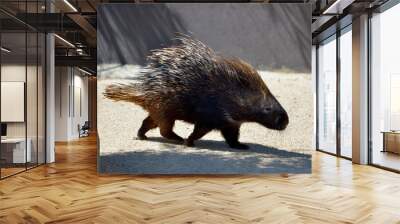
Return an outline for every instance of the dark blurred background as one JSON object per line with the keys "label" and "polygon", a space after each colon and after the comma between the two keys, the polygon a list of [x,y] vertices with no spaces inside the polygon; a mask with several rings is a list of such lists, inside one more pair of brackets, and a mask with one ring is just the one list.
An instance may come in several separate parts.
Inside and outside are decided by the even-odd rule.
{"label": "dark blurred background", "polygon": [[284,69],[299,72],[311,73],[311,41],[312,35],[310,22],[312,17],[311,4],[274,4],[252,3],[248,4],[238,3],[226,3],[214,4],[200,3],[196,4],[174,3],[167,3],[163,4],[103,4],[98,7],[98,21],[97,50],[98,64],[129,64],[144,65],[150,50],[170,46],[177,32],[191,35],[205,43],[215,50],[225,55],[239,57],[247,61],[259,69],[274,70]]}

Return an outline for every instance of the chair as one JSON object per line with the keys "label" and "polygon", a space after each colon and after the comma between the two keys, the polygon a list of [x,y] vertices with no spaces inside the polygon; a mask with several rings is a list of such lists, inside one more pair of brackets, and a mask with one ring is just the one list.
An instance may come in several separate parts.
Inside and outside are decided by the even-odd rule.
{"label": "chair", "polygon": [[87,137],[89,135],[89,131],[90,127],[89,121],[85,121],[85,122],[80,128],[80,125],[78,125],[79,137],[79,138],[83,137]]}

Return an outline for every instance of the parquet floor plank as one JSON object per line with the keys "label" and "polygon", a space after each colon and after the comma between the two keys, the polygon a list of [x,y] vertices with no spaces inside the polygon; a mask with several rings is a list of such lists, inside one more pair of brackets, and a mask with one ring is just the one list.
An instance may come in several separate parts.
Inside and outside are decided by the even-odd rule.
{"label": "parquet floor plank", "polygon": [[90,137],[75,142],[56,144],[56,163],[42,166],[0,181],[0,223],[145,223],[308,223],[400,223],[400,175],[368,166],[354,165],[349,161],[317,152],[313,156],[313,173],[297,175],[272,175],[202,176],[156,176],[98,175],[96,168],[96,138]]}

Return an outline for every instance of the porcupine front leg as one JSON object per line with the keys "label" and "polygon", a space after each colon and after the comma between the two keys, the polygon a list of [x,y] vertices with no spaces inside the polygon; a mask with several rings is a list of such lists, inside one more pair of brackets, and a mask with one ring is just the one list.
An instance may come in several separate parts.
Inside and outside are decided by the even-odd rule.
{"label": "porcupine front leg", "polygon": [[205,127],[201,125],[197,124],[195,124],[194,129],[193,131],[185,142],[185,145],[190,146],[194,146],[194,141],[199,139],[203,137],[205,135],[213,129],[206,127]]}
{"label": "porcupine front leg", "polygon": [[246,150],[250,147],[246,145],[239,142],[239,132],[240,126],[236,125],[230,125],[221,129],[221,132],[226,141],[231,148]]}
{"label": "porcupine front leg", "polygon": [[168,139],[174,140],[181,143],[182,141],[183,143],[184,139],[173,132],[174,120],[163,120],[159,122],[160,134],[164,137]]}
{"label": "porcupine front leg", "polygon": [[149,116],[144,119],[140,128],[138,131],[137,135],[140,140],[144,140],[147,139],[147,136],[145,135],[148,131],[157,127],[158,126],[150,116]]}

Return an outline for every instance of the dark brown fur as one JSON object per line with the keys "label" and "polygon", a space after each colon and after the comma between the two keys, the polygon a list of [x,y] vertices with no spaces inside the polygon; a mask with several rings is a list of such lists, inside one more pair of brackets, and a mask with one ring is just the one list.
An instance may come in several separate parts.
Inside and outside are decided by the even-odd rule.
{"label": "dark brown fur", "polygon": [[246,149],[248,147],[238,141],[240,125],[244,122],[257,122],[268,128],[280,130],[285,129],[288,123],[288,115],[269,90],[257,72],[252,66],[238,58],[226,58],[217,54],[201,42],[188,37],[184,36],[178,38],[180,42],[177,46],[154,50],[148,58],[148,66],[135,79],[135,83],[127,84],[117,84],[108,86],[104,93],[107,98],[118,101],[127,101],[139,105],[149,112],[149,116],[144,121],[138,132],[139,139],[146,139],[145,132],[158,126],[163,137],[183,142],[183,138],[173,132],[174,120],[181,120],[194,124],[194,131],[185,142],[187,146],[192,146],[196,140],[202,137],[210,131],[215,129],[220,130],[229,145],[234,148]]}

